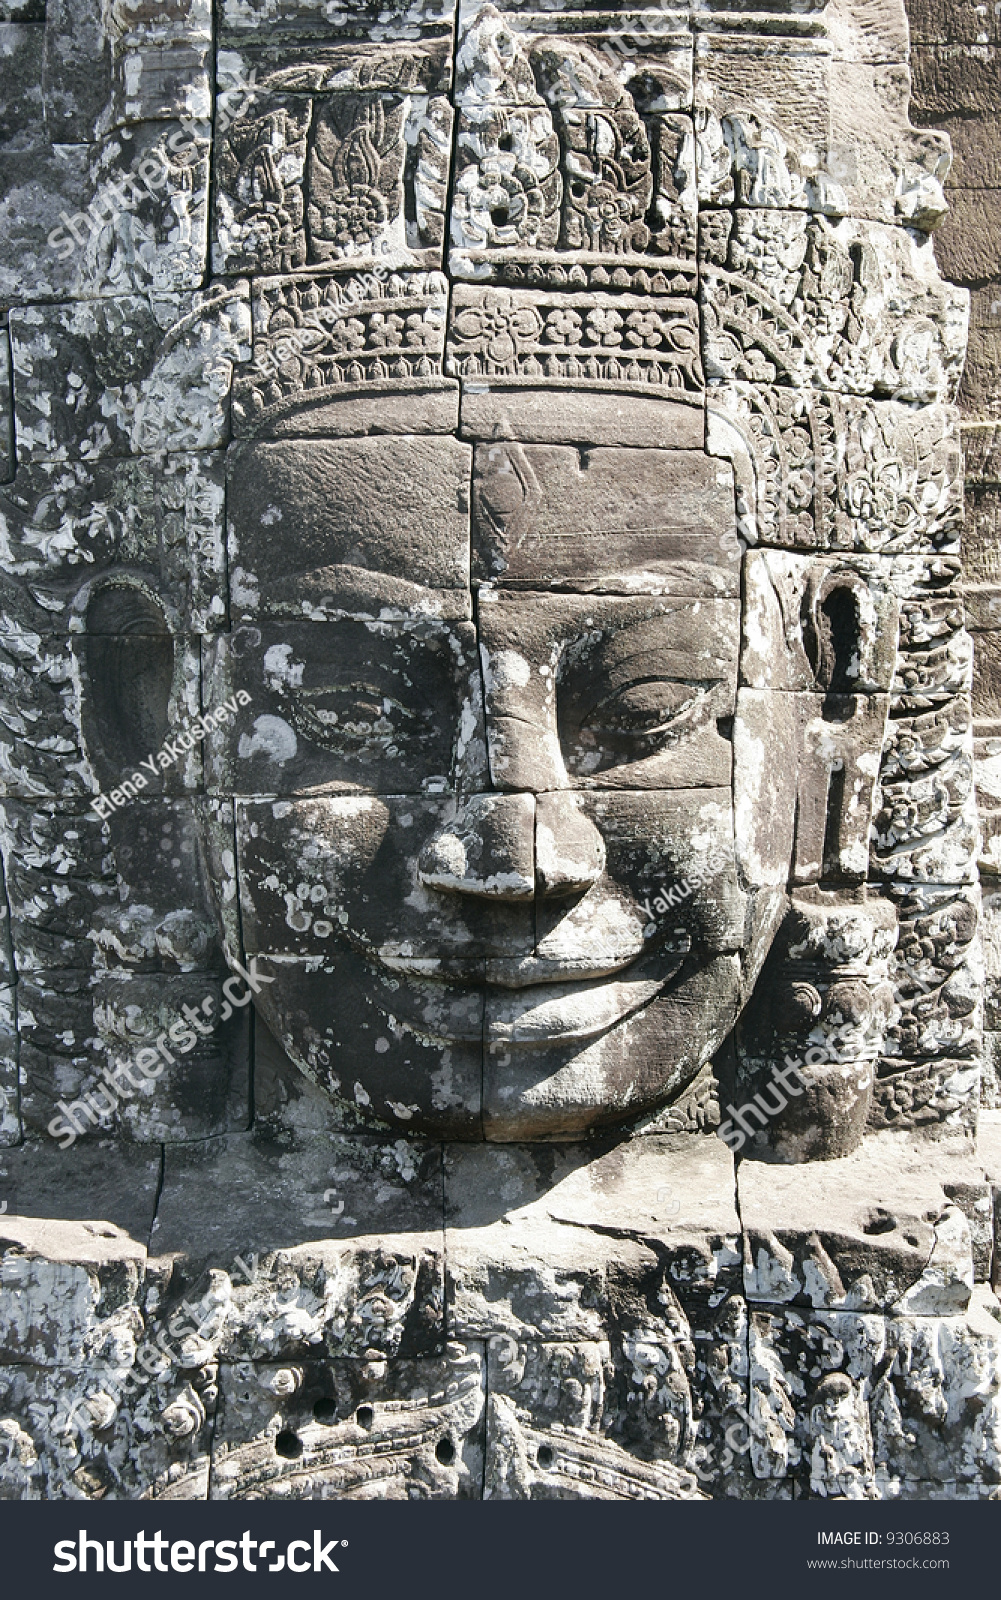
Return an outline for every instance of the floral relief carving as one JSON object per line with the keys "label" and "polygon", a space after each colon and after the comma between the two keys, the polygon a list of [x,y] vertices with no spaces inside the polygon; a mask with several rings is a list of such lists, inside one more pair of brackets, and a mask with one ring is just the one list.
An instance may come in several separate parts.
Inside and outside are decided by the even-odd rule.
{"label": "floral relief carving", "polygon": [[471,376],[478,372],[507,377],[520,375],[538,379],[613,383],[625,386],[654,385],[673,390],[697,392],[702,383],[697,320],[690,302],[674,301],[640,304],[634,296],[603,297],[603,304],[594,304],[595,297],[565,297],[555,306],[521,291],[492,290],[460,292],[451,324],[447,370],[457,376]]}
{"label": "floral relief carving", "polygon": [[238,120],[226,138],[220,160],[220,242],[235,263],[252,265],[269,272],[291,271],[306,264],[303,187],[307,135],[311,114],[309,102],[276,106],[265,115]]}
{"label": "floral relief carving", "polygon": [[384,99],[340,96],[328,99],[316,115],[308,162],[309,198],[307,217],[311,247],[316,260],[343,259],[371,252],[401,215],[403,152],[402,146],[403,104],[389,105]]}

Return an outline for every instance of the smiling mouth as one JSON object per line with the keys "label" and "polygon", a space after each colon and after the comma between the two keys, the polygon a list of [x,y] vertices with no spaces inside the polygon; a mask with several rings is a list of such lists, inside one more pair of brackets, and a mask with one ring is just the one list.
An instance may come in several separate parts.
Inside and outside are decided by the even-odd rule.
{"label": "smiling mouth", "polygon": [[[599,1036],[650,1004],[681,970],[691,949],[687,938],[666,947],[602,964],[580,959],[548,960],[532,957],[473,962],[453,962],[402,957],[380,958],[381,978],[374,999],[388,1021],[423,1039],[438,1044],[483,1042],[512,1047],[583,1041]],[[482,1010],[468,1006],[475,994],[482,996]]]}

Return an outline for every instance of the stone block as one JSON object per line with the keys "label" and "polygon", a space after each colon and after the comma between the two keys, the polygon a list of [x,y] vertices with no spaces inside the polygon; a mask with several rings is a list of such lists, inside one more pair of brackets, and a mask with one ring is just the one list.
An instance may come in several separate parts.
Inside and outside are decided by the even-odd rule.
{"label": "stone block", "polygon": [[[986,280],[1001,279],[1001,245],[998,238],[1001,225],[1001,171],[1000,169],[991,188],[949,187],[950,216],[936,237],[936,254],[943,274],[956,283],[978,286]],[[997,297],[1001,298],[1001,290],[995,290]]]}
{"label": "stone block", "polygon": [[[81,1088],[92,1089],[100,1082],[99,1045],[94,1026],[90,971],[62,968],[52,972],[36,971],[19,983],[19,1042],[20,1108],[24,1128],[40,1138],[58,1113],[56,1103],[68,1091],[72,1100]],[[93,1128],[100,1123],[100,1113],[90,1108],[81,1126]],[[75,1142],[76,1134],[67,1127],[68,1143]],[[106,1119],[101,1131],[106,1134],[110,1125]]]}
{"label": "stone block", "polygon": [[5,864],[5,886],[12,919],[4,931],[5,973],[10,974],[10,947],[17,970],[23,977],[42,970],[89,967],[93,948],[87,937],[93,910],[118,898],[114,866],[107,858],[107,833],[94,812],[55,801],[22,802],[6,799],[0,807],[0,836]]}
{"label": "stone block", "polygon": [[637,395],[576,391],[567,386],[555,394],[552,389],[522,387],[502,390],[468,383],[464,387],[461,404],[462,432],[467,437],[491,441],[517,439],[525,443],[554,444],[566,443],[584,446],[700,450],[705,441],[705,411],[694,396],[690,405],[676,398],[647,398]]}
{"label": "stone block", "polygon": [[683,289],[695,241],[695,156],[692,121],[681,113],[692,105],[692,38],[681,16],[636,20],[640,44],[618,52],[587,13],[556,24],[542,12],[513,17],[477,6],[462,11],[456,63],[456,102],[460,112],[451,221],[451,269],[459,278],[538,282],[600,286],[613,278],[623,288],[634,278],[664,274]]}
{"label": "stone block", "polygon": [[1001,88],[998,81],[998,40],[977,43],[972,49],[968,42],[941,44],[918,44],[912,51],[913,92],[923,119],[954,116],[959,112],[969,114],[991,114],[1001,110]]}
{"label": "stone block", "polygon": [[375,955],[366,957],[350,948],[332,951],[325,957],[275,956],[268,969],[276,986],[258,1001],[267,1024],[300,1071],[334,1102],[335,1122],[362,1124],[406,1137],[481,1138],[483,995],[478,983],[483,964],[463,957],[456,961]]}
{"label": "stone block", "polygon": [[500,1360],[510,1344],[620,1342],[642,1328],[653,1343],[671,1346],[676,1334],[709,1338],[719,1322],[726,1323],[728,1298],[739,1290],[739,1223],[735,1209],[732,1158],[721,1142],[705,1136],[645,1135],[634,1140],[592,1148],[572,1144],[446,1147],[446,1249],[449,1279],[449,1331],[455,1338],[497,1339]]}
{"label": "stone block", "polygon": [[1001,431],[998,424],[988,420],[981,422],[972,420],[963,425],[962,433],[965,456],[967,485],[971,487],[994,486],[1001,485]]}
{"label": "stone block", "polygon": [[797,1477],[814,1497],[893,1498],[919,1482],[928,1491],[955,1484],[956,1496],[981,1493],[998,1483],[1001,1466],[997,1377],[1001,1335],[995,1315],[997,1303],[990,1291],[979,1287],[966,1317],[882,1316],[839,1311],[815,1312],[808,1318],[797,1312],[755,1313],[750,1320],[751,1413],[757,1425],[750,1458],[760,1478]]}
{"label": "stone block", "polygon": [[205,745],[208,783],[218,793],[321,796],[340,793],[443,794],[483,773],[485,757],[476,638],[473,624],[405,613],[377,626],[357,614],[328,622],[264,622],[249,643],[249,629],[206,650],[205,675],[206,700],[217,707],[238,700],[243,711]]}
{"label": "stone block", "polygon": [[92,142],[107,103],[111,76],[111,29],[106,24],[106,14],[99,0],[48,0],[45,9],[45,36],[42,85],[47,137],[54,145]]}
{"label": "stone block", "polygon": [[[160,1042],[170,1059],[157,1083],[143,1083],[144,1074],[132,1071],[141,1086],[132,1098],[123,1101],[117,1114],[124,1134],[139,1143],[185,1143],[229,1132],[242,1132],[250,1121],[249,1033],[247,1013],[233,1012],[230,1019],[218,974],[187,973],[182,977],[105,976],[95,987],[94,1007],[95,1024],[109,1067],[120,1061],[133,1062],[140,1051]],[[184,1028],[184,1007],[200,1010],[202,1038],[190,1044],[191,1028]],[[128,1076],[116,1074],[116,1083],[126,1086]]]}
{"label": "stone block", "polygon": [[12,986],[4,985],[0,987],[0,1148],[19,1145],[22,1138],[22,1125],[20,1116],[19,1049],[15,990]]}
{"label": "stone block", "polygon": [[458,420],[458,383],[442,375],[448,285],[442,273],[392,270],[377,263],[365,272],[311,273],[305,277],[268,277],[255,279],[253,364],[240,376],[234,392],[233,419],[235,436],[287,438],[320,435],[327,439],[369,434],[429,434],[453,432]]}
{"label": "stone block", "polygon": [[[74,217],[84,196],[90,200],[89,169],[92,145],[72,144],[45,145],[36,149],[0,152],[0,218],[6,243],[4,264],[0,269],[0,285],[8,302],[72,294],[81,274],[79,249],[70,235],[65,235],[65,255],[48,244],[48,236],[63,224],[61,213]],[[88,224],[86,238],[93,228]]]}
{"label": "stone block", "polygon": [[480,1499],[483,1473],[485,1374],[480,1348],[452,1343],[445,1358],[388,1361],[373,1350],[368,1361],[309,1361],[291,1366],[244,1363],[221,1366],[219,1411],[213,1445],[212,1499],[463,1500]]}
{"label": "stone block", "polygon": [[[345,943],[393,973],[447,977],[452,967],[460,975],[466,963],[531,955],[534,937],[532,906],[481,896],[441,896],[429,893],[421,854],[427,844],[455,820],[457,803],[453,798],[351,796],[291,801],[242,801],[237,808],[239,863],[243,881],[244,934],[248,951],[262,956],[279,954],[321,960],[338,955]],[[323,839],[322,852],[308,847],[311,838]],[[401,1021],[407,1012],[400,992]]]}
{"label": "stone block", "polygon": [[870,1130],[914,1128],[931,1137],[937,1137],[964,1130],[972,1136],[978,1121],[978,1109],[989,1089],[987,1069],[981,1057],[953,1059],[941,1056],[920,1059],[914,1064],[888,1057],[881,1062],[869,1115]]}
{"label": "stone block", "polygon": [[[94,970],[122,978],[130,974],[192,974],[211,973],[218,976],[224,973],[219,932],[211,913],[206,869],[199,854],[204,809],[187,800],[145,799],[117,810],[108,819],[104,836],[110,855],[104,859],[113,866],[117,892],[110,904],[92,904],[88,936],[94,951]],[[89,890],[95,901],[108,898],[99,883]]]}
{"label": "stone block", "polygon": [[989,589],[986,616],[980,616],[979,627],[984,630],[996,628],[1001,622],[1001,606],[989,607],[994,588],[1001,585],[1001,486],[974,482],[967,487],[967,518],[964,536],[964,576],[970,589],[980,584]]}
{"label": "stone block", "polygon": [[[978,730],[988,731],[1001,713],[1001,640],[995,627],[976,632],[972,692],[972,702]],[[988,602],[987,616],[985,620],[990,621],[991,615]]]}
{"label": "stone block", "polygon": [[[923,550],[958,558],[963,517],[963,467],[957,411],[946,404],[915,407],[895,401],[869,400],[799,387],[794,398],[779,384],[741,382],[712,387],[708,413],[708,449],[712,455],[730,459],[735,469],[740,540],[769,547],[910,555]],[[770,481],[767,494],[757,492],[763,475]]]}
{"label": "stone block", "polygon": [[8,328],[5,320],[0,329],[0,483],[9,481],[14,475],[16,461],[13,419],[13,398],[11,357]]}
{"label": "stone block", "polygon": [[210,43],[213,36],[213,17],[211,0],[167,0],[152,11],[143,0],[116,0],[114,13],[121,39],[144,43],[152,47],[178,39],[189,39]]}
{"label": "stone block", "polygon": [[[900,697],[893,697],[878,788],[874,804],[871,862],[871,878],[886,881],[960,885],[972,882],[978,836],[974,786],[972,726],[964,696]],[[906,855],[898,847],[908,845]]]}
{"label": "stone block", "polygon": [[676,1099],[696,1078],[724,1042],[736,1018],[741,986],[740,960],[734,953],[711,953],[698,963],[684,960],[685,934],[664,939],[620,981],[554,983],[507,998],[502,991],[489,995],[483,1085],[483,1124],[487,1140],[506,1143],[522,1138],[577,1138],[590,1128],[623,1123]]}
{"label": "stone block", "polygon": [[958,395],[958,403],[964,416],[973,420],[988,421],[1001,418],[1001,379],[997,376],[1001,365],[1001,288],[995,283],[975,287],[971,292],[971,317],[970,346]]}
{"label": "stone block", "polygon": [[899,924],[898,942],[889,964],[898,1012],[887,1031],[886,1054],[897,1061],[927,1058],[957,1061],[978,1056],[982,1011],[980,1000],[984,960],[978,943],[979,895],[976,887],[956,888],[902,885],[892,893]]}
{"label": "stone block", "polygon": [[484,1498],[491,1500],[698,1500],[707,1498],[694,1474],[678,1464],[689,1452],[694,1429],[684,1356],[693,1367],[690,1345],[658,1343],[655,1333],[628,1342],[619,1363],[611,1357],[607,1343],[520,1345],[498,1338],[490,1344]]}
{"label": "stone block", "polygon": [[439,1151],[421,1142],[329,1133],[296,1147],[237,1137],[168,1151],[150,1266],[149,1326],[169,1329],[193,1315],[200,1336],[222,1361],[282,1361],[335,1356],[381,1360],[439,1355],[443,1345],[442,1177]]}
{"label": "stone block", "polygon": [[[877,799],[876,764],[887,726],[888,697],[880,694],[777,692],[740,688],[734,727],[735,773],[734,795],[739,865],[746,881],[756,886],[781,884],[791,871],[795,884],[819,883],[829,873],[854,884],[863,881],[868,867],[870,825]],[[769,763],[768,752],[781,748],[784,761],[778,773]],[[765,792],[779,798],[767,808],[762,801]]]}
{"label": "stone block", "polygon": [[[470,448],[453,439],[407,435],[330,441],[239,444],[227,454],[229,549],[233,609],[236,616],[319,616],[341,613],[378,616],[382,605],[420,604],[419,589],[462,589],[468,584]],[[290,570],[290,550],[282,529],[283,507],[296,507],[296,569]],[[428,596],[425,604],[434,616],[435,598]],[[365,572],[372,587],[366,597]]]}
{"label": "stone block", "polygon": [[1001,42],[1001,30],[997,15],[974,0],[907,0],[907,15],[912,46],[918,47],[937,44],[982,45]]}
{"label": "stone block", "polygon": [[273,35],[291,40],[318,38],[322,40],[361,41],[381,44],[404,37],[433,38],[449,31],[453,15],[452,0],[394,0],[387,6],[374,1],[331,16],[320,0],[227,0],[220,15],[220,35],[223,40],[245,43],[249,34],[257,34],[263,28]]}
{"label": "stone block", "polygon": [[[936,125],[948,130],[953,150],[953,161],[948,196],[951,207],[954,190],[994,190],[1001,186],[1001,115],[985,113],[971,117],[957,114],[935,119]],[[942,233],[941,228],[936,243],[937,250],[941,251]],[[942,230],[949,226],[947,220],[942,225]]]}
{"label": "stone block", "polygon": [[445,373],[462,380],[464,394],[507,389],[550,388],[556,393],[592,388],[648,397],[654,387],[669,401],[700,394],[704,388],[696,306],[692,299],[646,293],[538,293],[524,289],[484,288],[458,284],[453,291],[445,363]]}
{"label": "stone block", "polygon": [[977,1155],[991,1192],[992,1210],[992,1238],[990,1242],[990,1281],[996,1289],[1001,1278],[1001,1117],[997,1109],[982,1110],[978,1133]]}
{"label": "stone block", "polygon": [[37,23],[3,20],[0,24],[0,98],[4,104],[0,116],[0,151],[31,150],[45,143],[41,78],[45,29]]}
{"label": "stone block", "polygon": [[113,55],[110,103],[105,119],[114,127],[125,127],[152,121],[210,122],[212,117],[211,48],[209,39],[197,37],[197,32],[155,41],[146,30],[139,32],[133,29],[116,40]]}
{"label": "stone block", "polygon": [[[146,458],[23,465],[13,486],[0,492],[0,531],[4,540],[4,576],[28,587],[45,631],[81,632],[87,624],[87,603],[105,581],[124,568],[143,577],[172,612],[172,622],[182,633],[214,632],[225,624],[227,609],[224,521],[224,479],[222,458],[206,453],[176,454],[158,461]],[[88,619],[94,632],[108,631],[108,619],[96,614]],[[6,592],[15,594],[21,585],[11,580]]]}
{"label": "stone block", "polygon": [[[945,282],[940,275],[930,239],[920,233],[863,221],[822,223],[794,211],[745,209],[722,219],[722,229],[705,236],[701,294],[704,309],[706,375],[710,382],[752,381],[925,403],[955,398],[962,377],[969,312],[967,293]],[[840,288],[821,302],[802,292],[819,248],[826,262],[841,261]],[[850,263],[864,258],[874,263],[874,277],[853,296],[856,269]],[[909,324],[931,333],[918,344],[898,335]],[[900,307],[891,332],[885,309],[889,292]]]}
{"label": "stone block", "polygon": [[[232,1010],[221,994],[221,977],[212,973],[154,977],[85,974],[62,969],[24,979],[21,1030],[22,1115],[26,1126],[40,1133],[48,1128],[64,1149],[81,1137],[96,1140],[114,1133],[140,1144],[186,1142],[246,1127],[249,1116],[247,1017],[241,1012],[226,1026]],[[185,1022],[184,1005],[200,1012],[201,1024],[193,1028]]]}
{"label": "stone block", "polygon": [[366,1125],[359,1106],[327,1094],[301,1072],[260,1016],[255,1016],[253,1046],[254,1128],[266,1138],[275,1140],[288,1135],[302,1142],[312,1135],[340,1131],[366,1131]]}
{"label": "stone block", "polygon": [[954,1316],[966,1311],[975,1282],[970,1227],[963,1209],[948,1195],[959,1186],[975,1187],[982,1198],[986,1187],[969,1145],[959,1139],[955,1153],[940,1145],[932,1168],[925,1144],[907,1134],[885,1133],[868,1137],[854,1154],[840,1160],[786,1167],[753,1159],[741,1162],[736,1186],[745,1239],[744,1288],[749,1301],[915,1316]]}
{"label": "stone block", "polygon": [[[729,785],[732,760],[727,719],[733,715],[739,624],[736,600],[544,594],[519,595],[501,590],[482,597],[479,614],[491,776],[496,787],[533,792],[562,789],[569,779],[575,788],[676,790]],[[649,653],[649,667],[640,681],[638,663]]]}
{"label": "stone block", "polygon": [[[863,693],[887,692],[891,687],[896,666],[897,601],[890,564],[876,559],[816,559],[770,551],[750,551],[743,564],[744,585],[740,682],[752,689],[779,692],[813,691],[824,676],[842,692]],[[852,657],[840,663],[832,608],[840,603],[845,607],[848,638],[840,642],[841,653]],[[900,573],[903,588],[910,574]]]}
{"label": "stone block", "polygon": [[24,303],[54,298],[109,296],[146,291],[160,293],[197,288],[203,280],[207,256],[208,124],[143,123],[108,135],[94,145],[46,145],[35,151],[12,150],[0,155],[0,217],[4,218],[9,245],[0,285],[9,299]]}
{"label": "stone block", "polygon": [[728,466],[711,462],[703,453],[593,448],[585,452],[566,445],[478,445],[473,468],[473,581],[516,587],[736,595],[740,576],[729,551],[736,538],[732,475]]}
{"label": "stone block", "polygon": [[[428,91],[427,71],[439,78],[438,63],[415,56],[411,45],[401,41],[397,49],[380,51],[376,74],[362,67],[358,86],[333,79],[323,57],[312,75],[300,52],[292,69],[292,92],[275,92],[266,70],[258,75],[252,92],[217,137],[213,269],[220,273],[286,274],[310,266],[346,263],[352,271],[367,269],[384,278],[401,268],[441,266],[452,113],[448,100]],[[267,196],[253,173],[265,147],[271,152]],[[362,140],[367,153],[364,184],[352,173],[353,152]]]}
{"label": "stone block", "polygon": [[[224,444],[228,425],[228,394],[233,362],[248,359],[249,309],[238,287],[217,295],[129,297],[23,309],[11,316],[15,413],[20,461],[93,460],[100,456],[214,449]],[[64,373],[68,362],[76,382],[67,383]]]}
{"label": "stone block", "polygon": [[12,1192],[16,1203],[0,1217],[3,1287],[0,1315],[0,1361],[42,1368],[78,1368],[121,1360],[128,1365],[134,1358],[142,1327],[140,1305],[148,1240],[155,1214],[160,1164],[158,1155],[111,1146],[82,1146],[63,1152],[49,1139],[0,1152],[0,1167],[6,1192]]}
{"label": "stone block", "polygon": [[[174,759],[137,775],[139,763],[157,756],[173,726],[179,735],[196,718],[200,668],[197,640],[171,642],[162,623],[162,631],[119,638],[104,636],[84,640],[34,633],[12,604],[0,633],[0,660],[2,664],[0,755],[10,796],[70,798],[91,795],[105,786],[117,807],[152,784],[153,791],[183,792],[199,786],[201,765],[198,745],[174,747]],[[137,705],[137,681],[150,696],[146,706]],[[132,794],[118,787],[127,780],[132,786]]]}
{"label": "stone block", "polygon": [[902,8],[858,3],[842,7],[825,25],[818,18],[736,13],[727,18],[699,19],[696,59],[696,100],[700,107],[698,150],[700,199],[709,204],[737,201],[766,208],[792,205],[838,217],[847,215],[932,228],[945,212],[942,182],[949,169],[948,142],[941,135],[912,127],[907,116],[910,82]]}
{"label": "stone block", "polygon": [[10,1446],[0,1469],[0,1495],[3,1499],[92,1502],[111,1500],[203,1500],[207,1498],[215,1401],[215,1383],[201,1370],[172,1369],[157,1350],[142,1349],[142,1355],[167,1367],[155,1375],[130,1360],[112,1357],[106,1366],[50,1369],[27,1365],[0,1367],[0,1426]]}

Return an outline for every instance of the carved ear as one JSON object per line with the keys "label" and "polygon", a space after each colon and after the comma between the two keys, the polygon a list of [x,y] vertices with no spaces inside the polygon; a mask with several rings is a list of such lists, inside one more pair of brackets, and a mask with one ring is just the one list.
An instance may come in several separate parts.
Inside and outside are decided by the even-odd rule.
{"label": "carved ear", "polygon": [[895,606],[883,599],[880,610],[861,573],[835,565],[815,572],[805,587],[802,618],[804,647],[816,683],[818,713],[807,719],[804,729],[805,748],[800,767],[794,877],[797,882],[860,883],[868,871],[868,844],[879,756],[884,740],[897,627]]}
{"label": "carved ear", "polygon": [[163,607],[140,581],[124,575],[93,589],[81,598],[85,630],[79,651],[83,696],[83,731],[86,750],[102,786],[113,786],[138,767],[139,762],[162,746],[169,727],[169,710],[175,670],[174,639]]}
{"label": "carved ear", "polygon": [[835,569],[826,571],[818,580],[808,584],[805,595],[803,627],[804,645],[819,691],[832,696],[852,695],[858,692],[871,651],[874,622],[874,608],[863,580],[855,573]]}

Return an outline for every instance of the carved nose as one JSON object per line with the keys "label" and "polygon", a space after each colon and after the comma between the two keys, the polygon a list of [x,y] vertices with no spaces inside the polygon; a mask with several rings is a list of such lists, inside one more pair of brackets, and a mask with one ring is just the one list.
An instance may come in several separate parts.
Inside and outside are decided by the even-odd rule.
{"label": "carved nose", "polygon": [[506,901],[531,900],[535,893],[534,848],[535,799],[533,795],[505,794],[470,797],[459,809],[455,818],[426,843],[418,862],[418,877],[424,885],[440,890]]}
{"label": "carved nose", "polygon": [[575,797],[565,792],[538,796],[537,801],[536,826],[536,877],[539,894],[552,897],[566,896],[589,887],[599,879],[605,867],[605,847],[601,834],[591,821],[579,810]]}
{"label": "carved nose", "polygon": [[418,877],[424,885],[441,891],[508,901],[527,901],[536,895],[567,896],[590,887],[601,875],[605,862],[604,844],[598,830],[578,809],[574,798],[566,792],[539,796],[520,794],[482,795],[468,798],[451,821],[425,845],[418,862]]}

